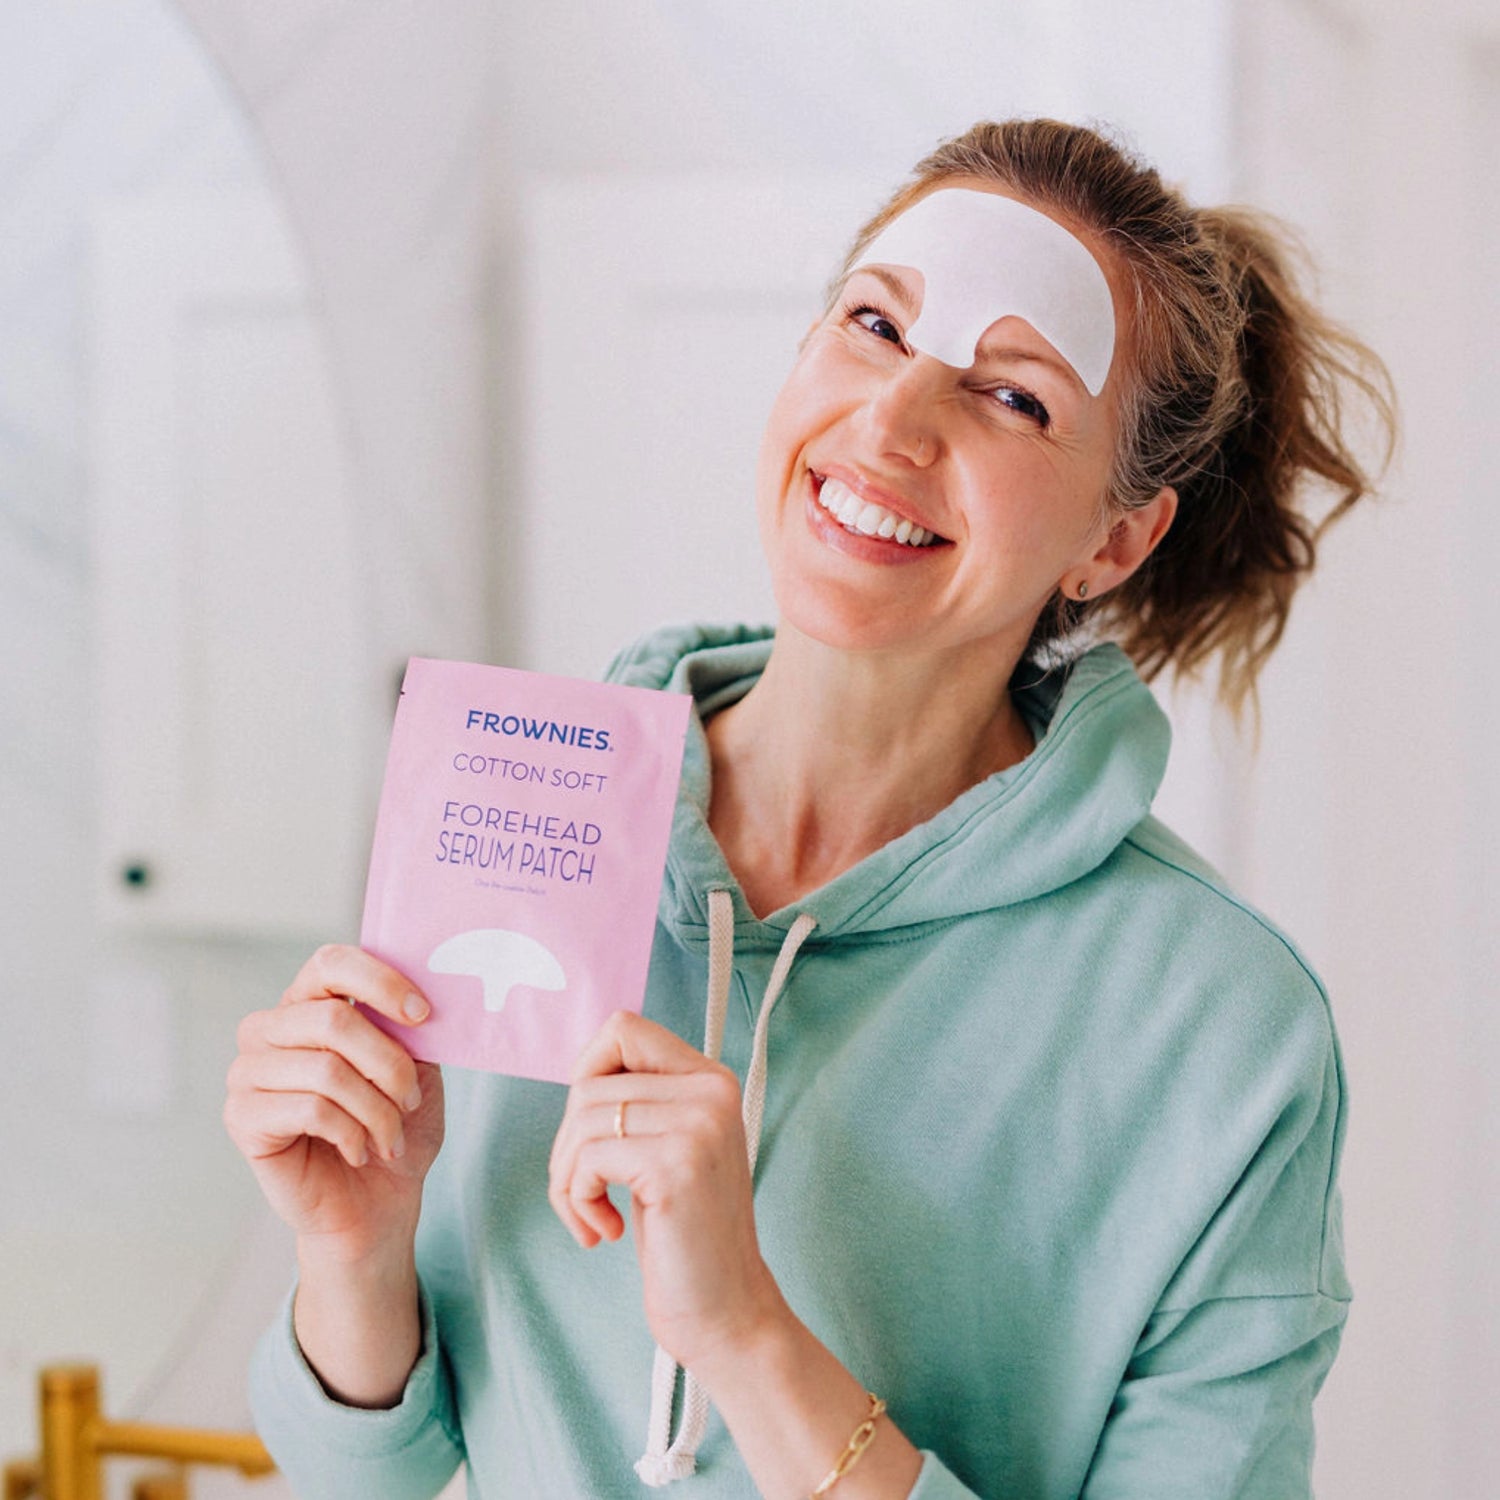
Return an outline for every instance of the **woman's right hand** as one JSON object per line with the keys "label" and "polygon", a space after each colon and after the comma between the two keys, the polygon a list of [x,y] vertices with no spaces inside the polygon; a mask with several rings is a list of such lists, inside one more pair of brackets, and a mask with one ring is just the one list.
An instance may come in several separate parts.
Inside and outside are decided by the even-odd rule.
{"label": "woman's right hand", "polygon": [[229,1070],[224,1119],[230,1137],[247,1160],[272,1208],[300,1237],[313,1236],[322,1248],[350,1261],[412,1239],[420,1206],[422,1182],[443,1140],[442,1074],[436,1065],[419,1062],[349,1001],[354,1000],[403,1025],[418,1024],[429,1012],[428,1004],[399,972],[357,947],[331,944],[315,951],[274,1008],[248,1015],[238,1028],[238,1053]]}

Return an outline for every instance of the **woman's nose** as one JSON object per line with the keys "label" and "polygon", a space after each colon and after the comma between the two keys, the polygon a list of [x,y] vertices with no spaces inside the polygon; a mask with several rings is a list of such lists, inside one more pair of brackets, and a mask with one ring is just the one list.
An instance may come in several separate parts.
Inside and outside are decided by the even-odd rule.
{"label": "woman's nose", "polygon": [[915,354],[890,371],[884,372],[866,398],[861,414],[868,438],[885,456],[903,458],[920,468],[932,463],[941,446],[941,425],[944,408],[943,393],[949,373],[948,367],[929,355]]}

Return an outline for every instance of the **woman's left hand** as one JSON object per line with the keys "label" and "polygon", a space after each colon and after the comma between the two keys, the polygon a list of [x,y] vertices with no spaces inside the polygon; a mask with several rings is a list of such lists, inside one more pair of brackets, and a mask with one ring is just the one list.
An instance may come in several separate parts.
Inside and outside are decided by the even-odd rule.
{"label": "woman's left hand", "polygon": [[658,1343],[688,1369],[733,1347],[778,1317],[786,1307],[758,1248],[739,1085],[734,1074],[656,1023],[622,1011],[611,1017],[579,1056],[564,1118],[551,1153],[549,1199],[564,1224],[584,1248],[620,1238],[626,1225],[605,1192],[614,1182],[628,1186],[648,1324]]}

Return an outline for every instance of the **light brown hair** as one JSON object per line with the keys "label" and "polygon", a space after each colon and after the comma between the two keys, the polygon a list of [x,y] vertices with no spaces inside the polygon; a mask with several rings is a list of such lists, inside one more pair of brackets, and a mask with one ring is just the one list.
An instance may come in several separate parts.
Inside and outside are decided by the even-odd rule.
{"label": "light brown hair", "polygon": [[[1037,622],[1027,657],[1045,657],[1082,633],[1118,640],[1148,680],[1167,667],[1191,676],[1218,655],[1220,696],[1236,711],[1253,698],[1256,676],[1283,634],[1294,592],[1313,568],[1323,531],[1373,489],[1344,432],[1350,402],[1362,404],[1388,460],[1394,438],[1394,404],[1389,377],[1377,356],[1317,309],[1302,290],[1295,270],[1301,255],[1288,231],[1264,213],[1242,208],[1196,209],[1129,151],[1094,130],[1045,119],[981,123],[936,148],[860,232],[844,263],[836,287],[882,228],[921,197],[957,178],[992,183],[1065,221],[1112,255],[1126,275],[1134,300],[1131,366],[1121,386],[1120,438],[1107,504],[1121,510],[1146,503],[1166,484],[1179,492],[1176,519],[1151,558],[1121,586],[1084,605],[1056,594]],[[1322,487],[1331,500],[1318,518],[1308,510],[1309,490]]]}

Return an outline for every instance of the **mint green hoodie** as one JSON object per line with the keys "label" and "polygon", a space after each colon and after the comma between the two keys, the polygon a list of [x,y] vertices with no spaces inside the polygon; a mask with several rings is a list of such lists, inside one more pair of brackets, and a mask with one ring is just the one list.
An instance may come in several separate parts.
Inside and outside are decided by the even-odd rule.
{"label": "mint green hoodie", "polygon": [[[706,825],[710,764],[699,722],[692,723],[650,971],[645,1014],[702,1044],[711,890],[733,894],[733,973],[722,1056],[743,1078],[770,969],[799,913],[816,918],[768,1026],[768,1082],[756,1184],[756,1223],[764,1255],[792,1306],[926,1453],[915,1500],[1291,1500],[1310,1494],[1311,1404],[1337,1348],[1350,1293],[1342,1268],[1336,1171],[1344,1125],[1343,1079],[1326,996],[1294,948],[1149,813],[1169,745],[1164,717],[1122,653],[1106,645],[1018,695],[1039,736],[1036,750],[798,903],[761,921],[748,910]],[[565,1102],[557,1085],[448,1070],[448,1139],[429,1179],[418,1242],[426,1347],[397,1408],[360,1412],[329,1401],[299,1354],[285,1310],[258,1348],[251,1384],[258,1426],[301,1497],[429,1497],[466,1460],[471,1497],[560,1500],[645,1494],[632,1466],[645,1442],[654,1358],[632,1243],[578,1249],[546,1202],[547,1157]],[[770,650],[762,630],[677,630],[651,636],[615,663],[613,680],[694,692],[702,719],[752,687]],[[722,1423],[712,1413],[684,1496],[747,1497],[757,1493]]]}

